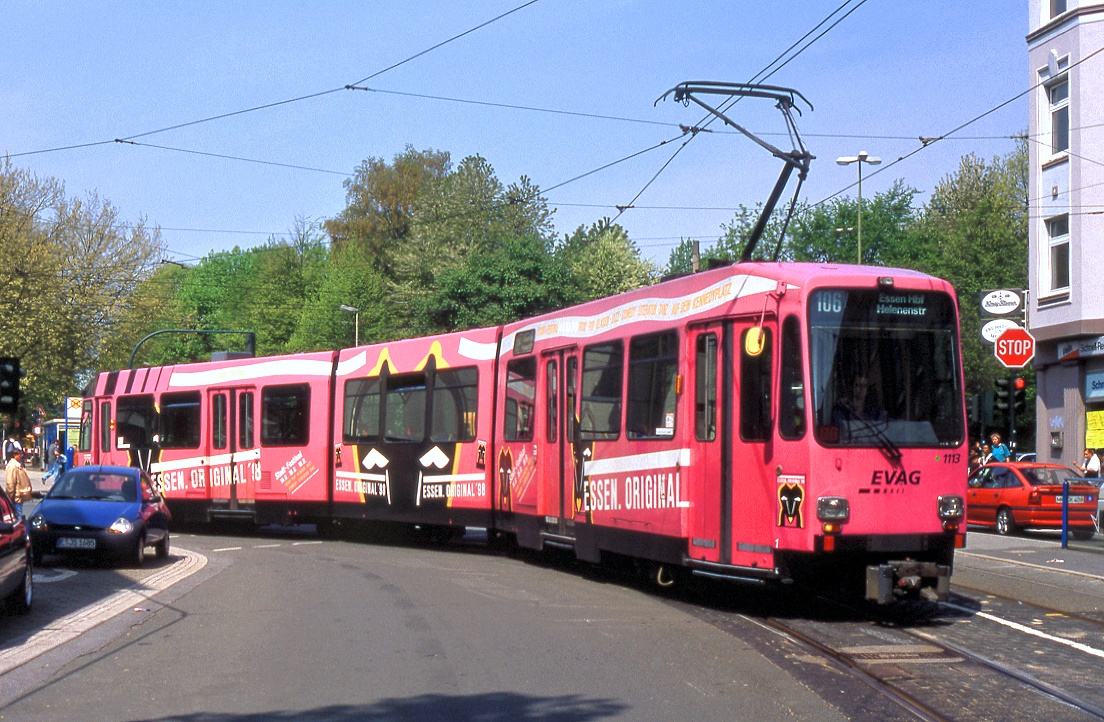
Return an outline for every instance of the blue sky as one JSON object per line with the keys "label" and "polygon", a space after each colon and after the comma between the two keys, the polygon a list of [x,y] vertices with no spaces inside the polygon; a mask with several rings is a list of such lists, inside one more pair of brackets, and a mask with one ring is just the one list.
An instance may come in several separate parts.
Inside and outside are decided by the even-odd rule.
{"label": "blue sky", "polygon": [[[214,250],[262,245],[270,234],[285,234],[299,217],[321,220],[345,207],[343,180],[366,157],[392,158],[407,146],[449,151],[455,162],[473,153],[485,156],[505,183],[524,175],[545,189],[679,135],[677,124],[697,124],[703,111],[667,101],[652,105],[664,91],[686,80],[746,82],[844,2],[840,0],[713,1],[541,0],[363,83],[385,93],[338,90],[522,5],[524,0],[453,2],[287,2],[61,2],[10,0],[0,5],[5,41],[0,50],[0,153],[11,154],[14,165],[63,180],[70,196],[96,192],[119,207],[123,219],[160,225],[171,258],[188,263]],[[817,202],[855,182],[855,166],[839,167],[834,159],[864,150],[888,163],[918,148],[918,136],[936,137],[1027,90],[1027,1],[851,0],[840,14],[854,11],[766,82],[798,89],[815,107],[796,120],[814,160],[802,197]],[[751,206],[767,198],[781,164],[739,134],[699,134],[618,220],[647,256],[663,266],[681,236],[714,241],[740,204]],[[988,158],[1013,149],[1008,137],[1027,128],[1027,98],[1022,98],[876,176],[864,171],[863,197],[885,190],[898,178],[926,194],[970,152]],[[547,193],[559,234],[618,214],[615,206],[629,203],[669,158],[682,139]],[[141,143],[298,166],[290,168],[119,143],[25,155],[32,151],[125,138],[183,123],[332,90],[309,99],[133,139]],[[743,101],[730,116],[758,133],[782,131],[781,117],[766,101]],[[632,119],[614,120],[432,100],[417,94]],[[764,136],[789,150],[786,137]]]}

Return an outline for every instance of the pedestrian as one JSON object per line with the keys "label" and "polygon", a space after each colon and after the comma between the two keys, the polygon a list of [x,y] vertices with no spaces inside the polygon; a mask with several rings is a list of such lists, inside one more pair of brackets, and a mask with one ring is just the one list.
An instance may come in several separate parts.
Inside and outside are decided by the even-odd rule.
{"label": "pedestrian", "polygon": [[1086,478],[1097,478],[1100,476],[1101,468],[1100,458],[1094,450],[1087,447],[1084,451],[1084,460],[1080,467]]}
{"label": "pedestrian", "polygon": [[56,481],[60,470],[60,458],[61,454],[59,445],[57,439],[54,439],[47,448],[46,457],[48,469],[42,478],[44,482],[52,478]]}
{"label": "pedestrian", "polygon": [[13,431],[8,434],[3,446],[3,455],[5,463],[11,458],[15,450],[19,450],[22,451],[22,444],[19,442],[17,434]]}
{"label": "pedestrian", "polygon": [[17,517],[21,518],[23,514],[23,504],[32,499],[32,489],[28,475],[22,464],[23,452],[22,448],[18,448],[13,453],[6,466],[6,491],[14,505]]}
{"label": "pedestrian", "polygon": [[987,464],[992,461],[992,454],[990,446],[988,443],[983,443],[981,449],[981,464],[983,465]]}
{"label": "pedestrian", "polygon": [[1011,457],[1011,453],[1006,445],[1002,443],[1001,435],[995,431],[990,437],[991,443],[991,460],[999,463],[1009,461]]}

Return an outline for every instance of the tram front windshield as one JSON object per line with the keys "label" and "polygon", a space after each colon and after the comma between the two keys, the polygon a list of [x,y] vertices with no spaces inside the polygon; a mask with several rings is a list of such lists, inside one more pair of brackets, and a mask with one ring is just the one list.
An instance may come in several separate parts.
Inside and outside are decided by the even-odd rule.
{"label": "tram front windshield", "polygon": [[809,324],[815,438],[825,446],[886,448],[928,446],[952,447],[961,444],[964,434],[955,305],[946,293],[894,290],[818,289],[809,296]]}

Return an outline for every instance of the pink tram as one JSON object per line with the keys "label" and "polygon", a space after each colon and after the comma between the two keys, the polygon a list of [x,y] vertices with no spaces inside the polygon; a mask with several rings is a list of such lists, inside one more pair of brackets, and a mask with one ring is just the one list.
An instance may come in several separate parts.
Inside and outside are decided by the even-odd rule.
{"label": "pink tram", "polygon": [[618,555],[643,561],[661,585],[684,573],[763,583],[829,575],[865,577],[867,598],[886,603],[905,596],[943,597],[948,591],[954,549],[963,546],[967,457],[957,303],[950,284],[916,272],[884,268],[755,262],[722,267],[500,327],[316,353],[148,368],[100,374],[86,394],[78,463],[141,465],[155,475],[176,519],[244,518],[256,522],[398,522],[446,530],[474,526],[513,536],[524,548],[569,548],[583,561]]}

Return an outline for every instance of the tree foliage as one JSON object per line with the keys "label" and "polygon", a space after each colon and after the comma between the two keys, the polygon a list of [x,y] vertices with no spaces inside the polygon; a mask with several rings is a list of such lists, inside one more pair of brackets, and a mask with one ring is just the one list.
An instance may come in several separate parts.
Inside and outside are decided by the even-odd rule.
{"label": "tree foliage", "polygon": [[61,395],[76,394],[99,366],[100,356],[132,302],[136,289],[153,275],[164,252],[159,233],[142,222],[125,224],[112,204],[93,193],[83,198],[67,198],[63,184],[54,178],[40,178],[5,161],[0,166],[0,250],[6,262],[0,272],[0,353],[20,357],[26,373],[21,413],[25,419],[39,405],[49,413],[58,413]]}

